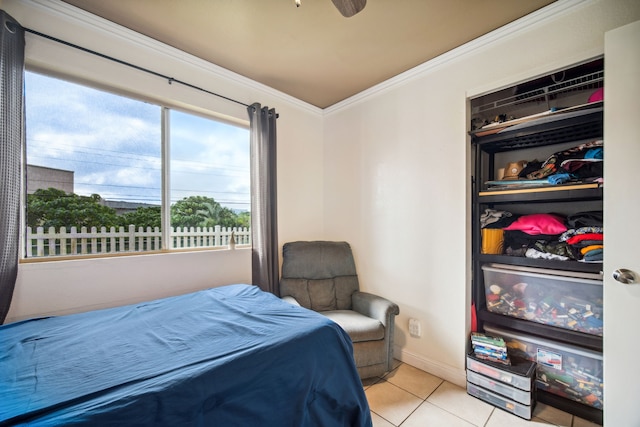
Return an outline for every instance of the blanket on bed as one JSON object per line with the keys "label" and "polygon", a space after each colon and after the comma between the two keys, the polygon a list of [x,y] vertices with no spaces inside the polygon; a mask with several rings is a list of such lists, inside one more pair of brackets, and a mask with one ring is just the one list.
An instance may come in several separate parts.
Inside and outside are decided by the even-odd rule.
{"label": "blanket on bed", "polygon": [[109,309],[65,316],[34,319],[0,326],[0,425],[36,425],[235,426],[371,426],[370,411],[353,360],[351,339],[338,325],[321,315],[287,303],[250,285],[231,285],[174,297]]}

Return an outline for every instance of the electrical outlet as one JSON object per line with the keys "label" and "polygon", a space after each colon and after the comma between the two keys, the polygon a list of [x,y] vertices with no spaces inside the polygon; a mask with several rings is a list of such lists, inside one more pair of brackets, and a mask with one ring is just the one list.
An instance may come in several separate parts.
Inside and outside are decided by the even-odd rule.
{"label": "electrical outlet", "polygon": [[420,321],[417,319],[412,318],[410,319],[409,320],[409,332],[410,336],[417,338],[421,337],[421,328]]}

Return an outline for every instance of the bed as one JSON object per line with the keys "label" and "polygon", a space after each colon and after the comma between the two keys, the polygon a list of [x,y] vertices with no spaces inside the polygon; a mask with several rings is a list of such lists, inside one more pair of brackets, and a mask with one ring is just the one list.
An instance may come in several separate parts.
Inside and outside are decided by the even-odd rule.
{"label": "bed", "polygon": [[65,316],[32,319],[0,326],[0,425],[41,425],[230,426],[372,426],[370,411],[353,359],[351,339],[339,326],[322,315],[287,303],[251,285],[230,285],[149,302]]}

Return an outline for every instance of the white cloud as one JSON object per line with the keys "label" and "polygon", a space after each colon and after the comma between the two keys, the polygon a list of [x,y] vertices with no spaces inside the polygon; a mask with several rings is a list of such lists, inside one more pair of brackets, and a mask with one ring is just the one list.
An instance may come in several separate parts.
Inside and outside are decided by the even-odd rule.
{"label": "white cloud", "polygon": [[[160,197],[161,174],[160,107],[27,72],[27,163],[74,171],[77,194],[98,194],[107,199],[148,201]],[[173,158],[171,180],[175,198],[201,194],[212,197],[221,202],[230,201],[230,207],[238,207],[239,202],[245,203],[242,207],[248,209],[249,195],[249,136],[247,130],[205,119],[201,117],[173,111],[171,130],[172,143],[171,152]]]}

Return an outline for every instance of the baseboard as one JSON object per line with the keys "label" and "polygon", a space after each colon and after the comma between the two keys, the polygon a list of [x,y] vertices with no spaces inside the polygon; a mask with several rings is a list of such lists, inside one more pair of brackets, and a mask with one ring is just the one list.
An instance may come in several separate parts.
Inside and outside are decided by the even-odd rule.
{"label": "baseboard", "polygon": [[465,369],[459,369],[428,359],[396,346],[394,349],[394,357],[402,362],[429,373],[461,387],[466,387],[466,374]]}

